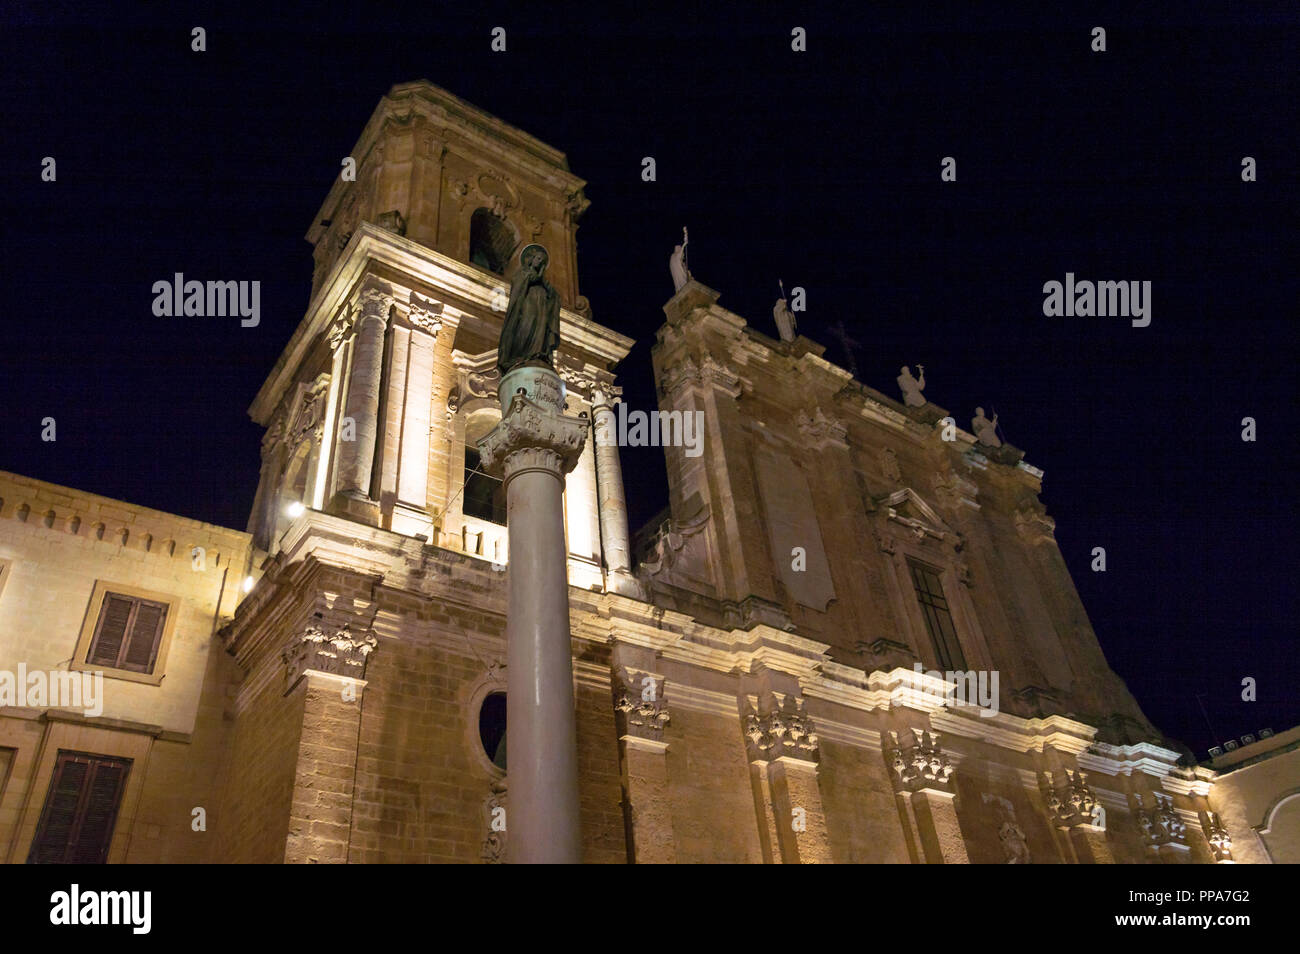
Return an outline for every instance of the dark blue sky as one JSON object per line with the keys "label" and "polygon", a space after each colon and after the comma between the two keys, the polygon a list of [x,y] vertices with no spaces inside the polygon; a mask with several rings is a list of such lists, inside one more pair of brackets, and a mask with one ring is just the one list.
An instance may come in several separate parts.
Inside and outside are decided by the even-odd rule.
{"label": "dark blue sky", "polygon": [[[4,209],[7,328],[2,351],[0,468],[242,529],[257,485],[259,432],[245,410],[307,307],[312,257],[303,235],[370,113],[391,84],[424,77],[566,152],[592,203],[579,231],[580,284],[598,320],[639,340],[620,370],[634,407],[654,404],[648,351],[672,287],[665,260],[684,223],[690,226],[692,271],[730,308],[767,333],[777,279],[808,289],[801,329],[843,360],[827,328],[842,320],[860,342],[860,378],[891,395],[899,364],[926,364],[929,397],[967,423],[975,404],[998,409],[1006,435],[1046,472],[1043,499],[1104,649],[1156,725],[1197,749],[1251,731],[1300,723],[1295,613],[1297,222],[1297,7],[1256,5],[1205,16],[1184,4],[1090,5],[1086,11],[1000,12],[990,5],[907,5],[907,13],[790,4],[674,15],[664,5],[617,23],[559,6],[412,5],[409,12],[373,12],[368,5],[214,13],[201,3],[87,14],[53,3],[9,6],[0,15],[0,205]],[[262,324],[248,330],[235,319],[155,319],[150,286],[178,271],[197,277],[262,281]],[[1080,278],[1152,281],[1152,326],[1140,329],[1116,318],[1044,318],[1041,286],[1070,270]],[[663,461],[655,449],[624,450],[634,525],[666,503]],[[958,182],[939,182],[940,157],[957,158]],[[1108,573],[1089,572],[1091,547],[1107,548]],[[489,51],[491,27],[507,28],[507,54]],[[808,29],[808,52],[790,51],[791,27]],[[40,160],[57,157],[58,182],[40,182]],[[1090,52],[1090,29],[1107,28],[1107,53]],[[1258,160],[1258,182],[1240,181],[1242,156]],[[656,157],[658,182],[640,181],[640,159]],[[1242,417],[1257,418],[1259,441],[1241,442]],[[207,29],[207,52],[190,51],[191,27]],[[1239,700],[1244,676],[1258,680],[1258,702]],[[58,441],[39,440],[44,416],[57,418]],[[1215,727],[1212,735],[1195,701],[1199,693]]]}

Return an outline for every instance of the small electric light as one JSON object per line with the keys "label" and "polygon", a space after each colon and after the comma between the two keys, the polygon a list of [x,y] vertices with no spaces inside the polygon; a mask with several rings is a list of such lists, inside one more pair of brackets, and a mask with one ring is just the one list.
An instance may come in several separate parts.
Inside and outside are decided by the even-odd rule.
{"label": "small electric light", "polygon": [[242,584],[242,589],[245,594],[249,593],[253,588],[255,583],[254,579],[251,575],[245,577]]}
{"label": "small electric light", "polygon": [[288,516],[295,519],[300,516],[305,512],[305,507],[301,501],[295,501],[290,503],[287,509]]}

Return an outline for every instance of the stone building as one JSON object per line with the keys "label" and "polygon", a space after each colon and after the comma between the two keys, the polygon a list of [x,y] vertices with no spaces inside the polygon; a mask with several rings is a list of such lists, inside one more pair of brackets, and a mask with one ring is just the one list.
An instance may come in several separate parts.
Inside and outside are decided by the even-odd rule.
{"label": "stone building", "polygon": [[933,405],[908,406],[858,382],[806,337],[777,342],[719,305],[719,295],[692,278],[667,303],[652,355],[663,421],[702,421],[701,454],[668,445],[669,508],[632,540],[617,451],[615,368],[634,342],[598,322],[578,289],[575,230],[588,201],[561,153],[429,84],[396,85],[381,102],[355,146],[356,182],[336,181],[308,234],[316,259],[310,305],[249,411],[264,430],[261,477],[247,533],[225,529],[9,474],[0,475],[0,668],[104,674],[101,713],[25,696],[0,708],[0,850],[7,861],[246,862],[489,862],[501,860],[509,831],[508,757],[500,746],[508,547],[499,483],[481,469],[474,443],[500,420],[495,353],[508,283],[523,245],[544,244],[563,305],[557,367],[566,383],[566,412],[590,419],[593,432],[564,490],[584,857],[589,862],[757,862],[1037,863],[1269,861],[1262,842],[1245,826],[1225,835],[1213,769],[1181,764],[1104,658],[1038,499],[1042,474],[1013,449],[985,447]]}

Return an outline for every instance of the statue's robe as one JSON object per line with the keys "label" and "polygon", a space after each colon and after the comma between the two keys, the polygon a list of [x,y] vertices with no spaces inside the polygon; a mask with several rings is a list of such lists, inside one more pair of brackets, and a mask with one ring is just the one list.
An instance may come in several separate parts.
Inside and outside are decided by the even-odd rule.
{"label": "statue's robe", "polygon": [[560,340],[559,297],[555,289],[543,278],[534,277],[527,269],[522,269],[515,277],[498,347],[498,366],[503,374],[530,361],[541,361],[551,366],[553,352],[558,348]]}

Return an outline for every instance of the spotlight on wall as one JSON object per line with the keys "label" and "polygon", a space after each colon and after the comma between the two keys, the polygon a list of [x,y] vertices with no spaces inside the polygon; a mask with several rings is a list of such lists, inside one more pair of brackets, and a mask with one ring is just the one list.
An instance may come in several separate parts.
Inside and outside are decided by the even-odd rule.
{"label": "spotlight on wall", "polygon": [[245,594],[249,593],[253,588],[255,583],[254,579],[251,575],[245,577],[242,584],[242,589]]}
{"label": "spotlight on wall", "polygon": [[295,519],[300,516],[305,512],[305,507],[301,501],[294,501],[288,505],[287,510],[288,517]]}

